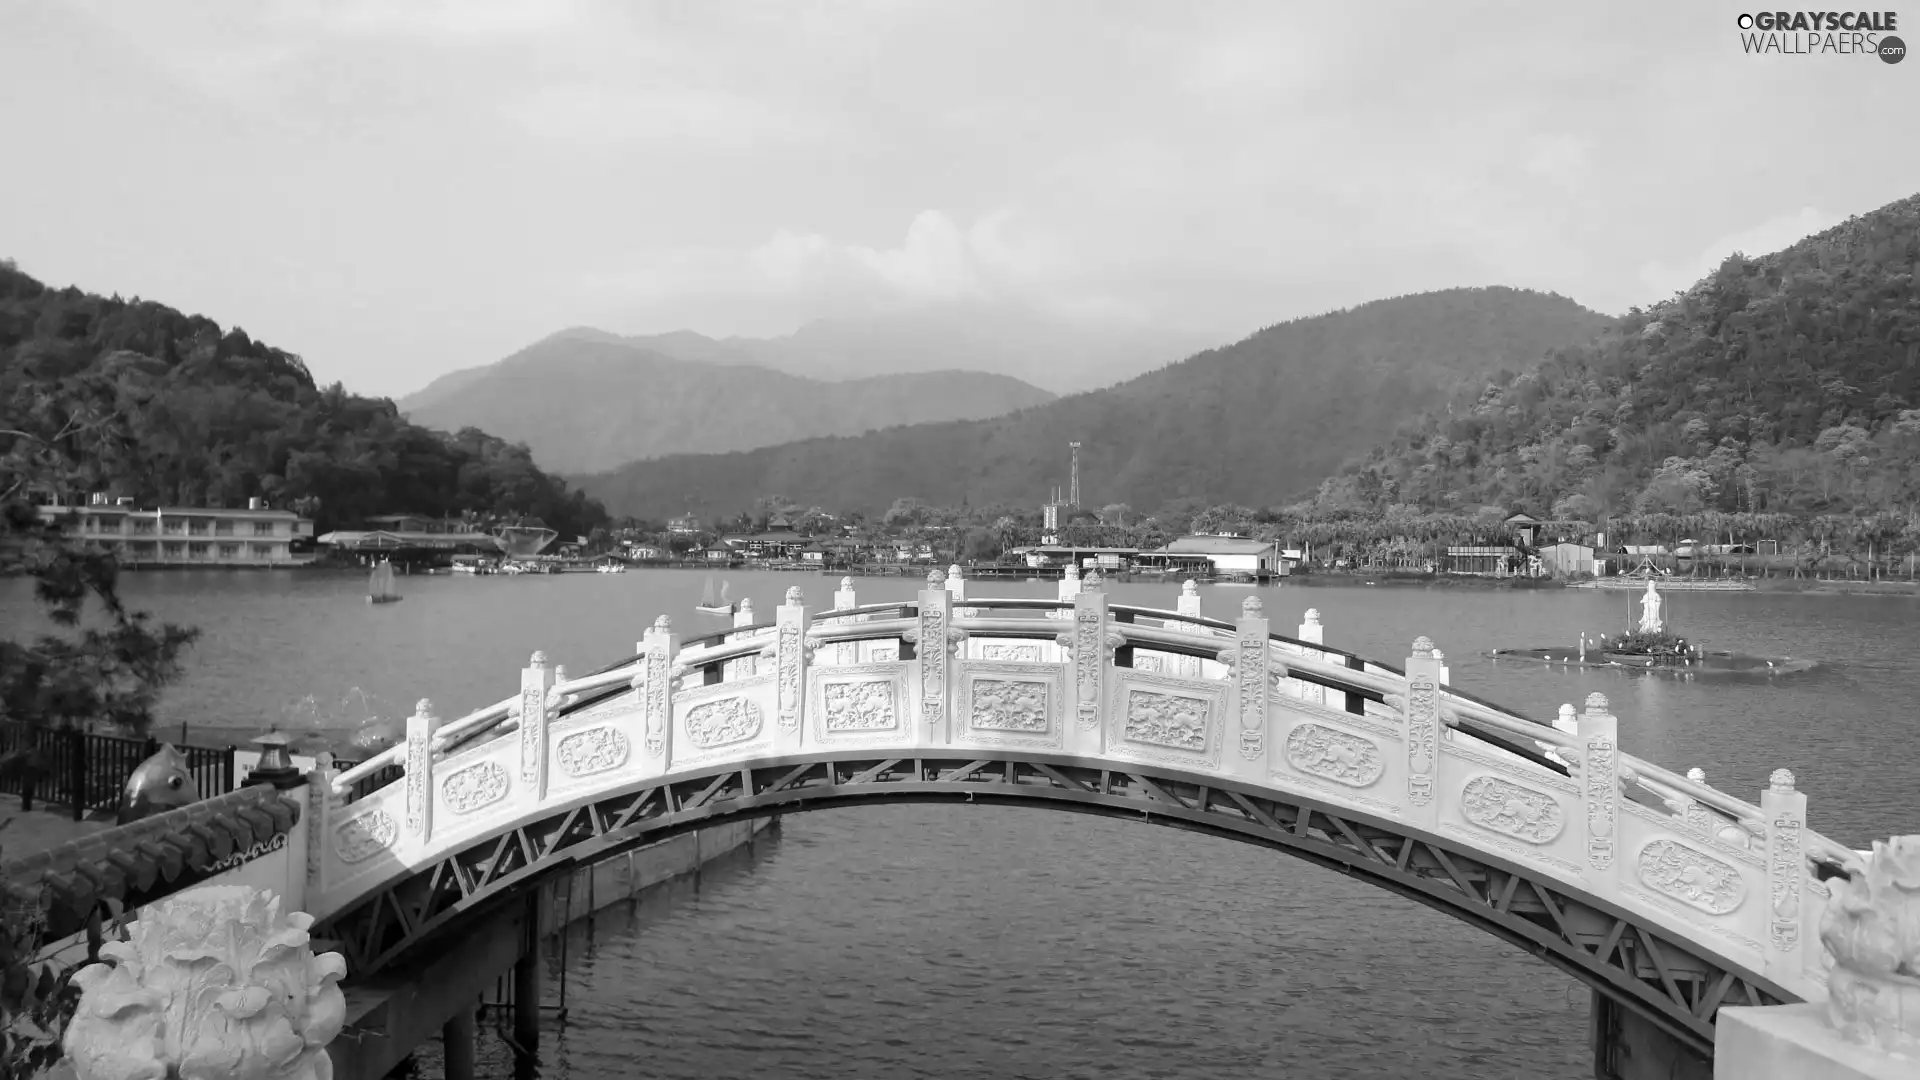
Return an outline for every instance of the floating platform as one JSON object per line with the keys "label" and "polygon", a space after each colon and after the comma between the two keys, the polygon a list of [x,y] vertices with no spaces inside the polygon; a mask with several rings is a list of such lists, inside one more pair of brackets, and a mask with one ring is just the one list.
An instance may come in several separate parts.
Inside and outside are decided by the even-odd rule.
{"label": "floating platform", "polygon": [[1587,668],[1603,668],[1685,674],[1774,675],[1804,672],[1818,666],[1816,661],[1710,650],[1687,656],[1651,656],[1644,654],[1616,653],[1590,648],[1583,659],[1577,646],[1494,650],[1486,654],[1491,659]]}

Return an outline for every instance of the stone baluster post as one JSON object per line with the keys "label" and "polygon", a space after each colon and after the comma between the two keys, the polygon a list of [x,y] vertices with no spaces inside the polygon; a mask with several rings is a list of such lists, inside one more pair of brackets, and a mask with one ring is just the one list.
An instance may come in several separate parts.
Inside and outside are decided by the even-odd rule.
{"label": "stone baluster post", "polygon": [[[1552,726],[1558,731],[1577,738],[1578,730],[1575,707],[1569,703],[1562,703]],[[1550,744],[1540,742],[1545,757],[1562,765],[1573,765],[1561,752]]]}
{"label": "stone baluster post", "polygon": [[751,598],[743,598],[733,616],[732,627],[743,627],[752,626],[756,620]]}
{"label": "stone baluster post", "polygon": [[949,643],[949,634],[952,624],[953,594],[947,590],[943,572],[936,568],[928,572],[926,585],[919,594],[915,648],[921,700],[920,715],[921,737],[937,745],[950,742],[951,728],[948,714],[953,688],[952,650]]}
{"label": "stone baluster post", "polygon": [[1430,831],[1438,831],[1439,803],[1436,790],[1443,737],[1439,703],[1440,673],[1431,639],[1421,636],[1413,643],[1405,670],[1407,679],[1403,710],[1406,729],[1408,821]]}
{"label": "stone baluster post", "polygon": [[782,744],[796,749],[803,739],[803,724],[806,705],[808,647],[807,634],[809,619],[803,592],[797,585],[787,589],[783,603],[776,609],[775,672],[778,726]]}
{"label": "stone baluster post", "polygon": [[[1070,564],[1067,568],[1057,587],[1057,600],[1062,603],[1072,603],[1081,592],[1082,584],[1078,566]],[[1072,618],[1071,614],[1063,610],[1049,611],[1049,617],[1060,618]]]}
{"label": "stone baluster post", "polygon": [[531,656],[528,667],[522,673],[520,703],[518,789],[535,803],[546,797],[548,766],[548,725],[550,714],[551,691],[556,683],[556,669],[549,666],[547,656],[537,650]]}
{"label": "stone baluster post", "polygon": [[1444,663],[1445,658],[1442,650],[1437,648],[1432,651],[1432,657],[1438,664],[1438,675],[1441,686],[1449,685],[1450,679],[1450,670]]}
{"label": "stone baluster post", "polygon": [[1066,740],[1067,748],[1096,754],[1103,751],[1104,741],[1101,720],[1106,708],[1109,685],[1113,676],[1106,642],[1109,631],[1110,615],[1102,581],[1096,571],[1084,581],[1072,579],[1076,589],[1071,614],[1073,625],[1067,642],[1072,658],[1071,693],[1074,719]]}
{"label": "stone baluster post", "polygon": [[[1298,640],[1315,645],[1324,644],[1324,628],[1321,621],[1321,615],[1317,608],[1308,608],[1299,627]],[[1323,706],[1327,705],[1327,688],[1317,684],[1296,682],[1297,692],[1302,700]],[[1305,655],[1321,660],[1327,659],[1324,654],[1315,650],[1303,650]]]}
{"label": "stone baluster post", "polygon": [[1237,647],[1235,656],[1233,700],[1239,728],[1237,741],[1241,759],[1256,765],[1256,779],[1266,781],[1268,753],[1267,729],[1269,722],[1272,681],[1270,675],[1269,621],[1263,611],[1263,604],[1258,596],[1247,596],[1243,600],[1236,628]]}
{"label": "stone baluster post", "polygon": [[858,606],[854,581],[851,575],[841,578],[838,589],[834,592],[834,610],[839,611],[850,610]]}
{"label": "stone baluster post", "polygon": [[305,821],[307,833],[306,899],[303,907],[323,896],[328,882],[325,856],[329,848],[329,838],[339,810],[343,804],[342,797],[335,793],[333,755],[323,749],[315,757],[315,763],[307,778]]}
{"label": "stone baluster post", "polygon": [[1783,767],[1772,772],[1760,803],[1765,824],[1769,889],[1766,974],[1782,981],[1804,979],[1806,962],[1803,950],[1809,936],[1817,941],[1818,925],[1808,925],[1804,882],[1808,875],[1802,848],[1808,802],[1805,793],[1796,790],[1794,774]]}
{"label": "stone baluster post", "polygon": [[643,748],[651,764],[665,770],[671,760],[672,710],[672,665],[679,650],[678,635],[672,631],[670,617],[661,614],[646,633],[639,647],[645,658],[645,672],[642,690],[644,723]]}
{"label": "stone baluster post", "polygon": [[961,566],[956,563],[950,565],[947,571],[944,584],[956,604],[963,604],[966,599],[966,583]]}
{"label": "stone baluster post", "polygon": [[[1197,619],[1204,617],[1201,597],[1194,580],[1190,579],[1183,583],[1180,593],[1176,599],[1175,609],[1179,614]],[[1172,673],[1181,677],[1196,678],[1203,676],[1203,662],[1200,657],[1181,655],[1173,658]],[[1176,628],[1198,634],[1212,635],[1213,630],[1197,625],[1184,625]]]}
{"label": "stone baluster post", "polygon": [[[1609,712],[1608,700],[1596,691],[1588,696],[1585,709],[1577,719],[1582,765],[1580,772],[1586,841],[1586,876],[1598,885],[1609,885],[1614,879],[1617,823],[1620,792],[1618,779],[1617,718]],[[1599,895],[1608,896],[1610,891],[1602,888]]]}
{"label": "stone baluster post", "polygon": [[[1716,831],[1714,814],[1707,807],[1691,797],[1687,797],[1684,809],[1684,823],[1688,831],[1704,839],[1711,839]],[[1707,784],[1705,771],[1698,767],[1688,768],[1685,775],[1687,780],[1703,786]]]}
{"label": "stone baluster post", "polygon": [[417,704],[415,712],[406,720],[405,797],[405,826],[407,835],[424,844],[430,837],[432,824],[433,770],[432,737],[440,722],[430,701],[422,698]]}
{"label": "stone baluster post", "polygon": [[[555,700],[550,693],[549,719],[557,718],[559,708],[572,705],[577,699],[578,695],[569,693]],[[564,664],[555,664],[553,669],[554,675],[555,688],[568,682],[570,677]]]}

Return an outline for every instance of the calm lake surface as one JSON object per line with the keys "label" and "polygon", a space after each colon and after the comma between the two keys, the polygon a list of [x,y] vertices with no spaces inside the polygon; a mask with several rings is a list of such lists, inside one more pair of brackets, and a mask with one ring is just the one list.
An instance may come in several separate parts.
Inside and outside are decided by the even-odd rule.
{"label": "calm lake surface", "polygon": [[[851,808],[792,816],[751,852],[570,933],[565,1023],[548,1021],[545,1077],[991,1078],[1182,1077],[1581,1078],[1591,1077],[1586,988],[1530,957],[1417,904],[1263,849],[1134,823],[1016,809],[956,806]],[[1292,634],[1307,607],[1321,610],[1328,643],[1399,665],[1422,633],[1445,651],[1453,683],[1542,720],[1597,689],[1612,701],[1626,750],[1672,768],[1703,767],[1713,784],[1754,801],[1772,768],[1790,767],[1809,796],[1809,826],[1853,846],[1919,829],[1920,601],[1904,598],[1774,594],[1665,593],[1668,623],[1707,647],[1818,659],[1815,672],[1777,679],[1693,679],[1560,669],[1485,659],[1493,647],[1565,644],[1627,624],[1630,594],[1583,590],[1499,591],[1281,586],[1259,590],[1276,630]],[[689,636],[720,628],[720,620],[694,614],[704,574],[651,570],[618,575],[401,577],[402,604],[368,607],[363,576],[295,572],[130,574],[126,596],[158,617],[203,628],[186,677],[167,694],[164,733],[190,723],[194,742],[242,741],[265,729],[403,716],[422,697],[448,718],[511,695],[534,648],[581,674],[624,656],[659,613]],[[789,585],[801,585],[815,611],[829,607],[837,576],[734,573],[732,587],[767,619]],[[25,582],[0,580],[0,633],[36,624]],[[1177,585],[1111,584],[1113,601],[1172,608]],[[857,578],[862,603],[906,598],[922,586],[917,579]],[[1233,618],[1249,587],[1202,587],[1207,616]],[[1053,583],[969,584],[973,596],[1053,596]],[[496,1076],[511,1075],[504,1049],[491,1040],[481,1055]],[[431,1047],[419,1056],[423,1076],[440,1073]],[[547,1000],[560,993],[557,955]]]}

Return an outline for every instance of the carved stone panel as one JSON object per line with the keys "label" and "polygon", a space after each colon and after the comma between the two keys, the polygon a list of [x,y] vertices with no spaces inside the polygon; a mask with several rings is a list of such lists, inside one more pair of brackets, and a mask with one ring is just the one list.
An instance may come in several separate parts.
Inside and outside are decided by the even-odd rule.
{"label": "carved stone panel", "polygon": [[982,660],[1007,662],[1038,663],[1043,661],[1042,647],[1039,643],[1029,642],[982,640],[978,646]]}
{"label": "carved stone panel", "polygon": [[1777,951],[1789,951],[1799,943],[1801,882],[1805,875],[1800,822],[1784,815],[1772,821],[1774,837],[1771,845],[1769,869],[1769,892],[1770,906],[1769,939]]}
{"label": "carved stone panel", "polygon": [[914,707],[908,684],[910,664],[872,664],[816,669],[812,674],[811,696],[808,704],[810,733],[814,739],[830,743],[866,741],[896,743],[911,732]]}
{"label": "carved stone panel", "polygon": [[949,612],[937,603],[922,602],[918,619],[918,661],[921,678],[921,699],[920,710],[922,723],[931,728],[945,719],[948,678],[951,657],[946,646],[950,626]]}
{"label": "carved stone panel", "polygon": [[1710,914],[1723,915],[1735,911],[1744,901],[1747,889],[1738,867],[1677,841],[1659,839],[1646,844],[1639,853],[1637,869],[1642,882],[1654,890]]}
{"label": "carved stone panel", "polygon": [[1197,682],[1136,672],[1116,676],[1109,700],[1106,741],[1111,755],[1189,766],[1218,767],[1222,747],[1224,719],[1227,708],[1227,684],[1220,682]]}
{"label": "carved stone panel", "polygon": [[1561,835],[1566,823],[1566,811],[1552,794],[1496,776],[1482,775],[1472,779],[1463,787],[1461,804],[1463,816],[1476,826],[1538,845],[1548,844]]}
{"label": "carved stone panel", "polygon": [[647,658],[645,680],[641,690],[645,701],[645,749],[649,755],[657,756],[664,753],[667,727],[670,721],[670,657],[665,647],[650,647]]}
{"label": "carved stone panel", "polygon": [[1303,722],[1295,725],[1285,744],[1287,762],[1300,771],[1355,788],[1364,788],[1377,782],[1384,773],[1385,761],[1379,746],[1365,737],[1329,726],[1310,722]]}
{"label": "carved stone panel", "polygon": [[762,712],[758,704],[744,693],[705,701],[687,707],[683,724],[689,743],[697,750],[712,750],[751,740],[760,734],[763,728]]}
{"label": "carved stone panel", "polygon": [[1067,690],[1067,667],[1061,664],[1036,665],[1014,662],[969,661],[959,666],[959,709],[954,741],[998,745],[1024,746],[1039,749],[1059,749],[1064,737]]}
{"label": "carved stone panel", "polygon": [[1586,792],[1588,839],[1588,863],[1595,870],[1605,870],[1613,865],[1616,823],[1615,806],[1618,796],[1617,758],[1614,741],[1610,737],[1596,736],[1585,742],[1582,774]]}
{"label": "carved stone panel", "polygon": [[1079,707],[1079,722],[1082,727],[1091,728],[1098,726],[1098,704],[1101,699],[1102,677],[1107,657],[1105,642],[1105,609],[1101,607],[1079,607],[1075,615],[1075,629],[1071,644]]}
{"label": "carved stone panel", "polygon": [[1422,676],[1409,679],[1407,700],[1408,732],[1406,741],[1409,801],[1416,806],[1424,806],[1431,802],[1433,795],[1434,774],[1437,762],[1438,686],[1432,679]]}
{"label": "carved stone panel", "polygon": [[442,796],[446,806],[456,814],[470,814],[505,797],[509,789],[510,779],[508,770],[497,761],[484,761],[450,773],[441,786]]}
{"label": "carved stone panel", "polygon": [[563,773],[574,778],[589,776],[619,768],[628,760],[631,747],[626,735],[614,726],[598,725],[567,733],[559,738],[556,748],[556,757]]}
{"label": "carved stone panel", "polygon": [[398,823],[386,810],[377,808],[351,817],[335,828],[333,840],[335,853],[341,862],[351,865],[365,861],[384,851],[390,850],[398,836]]}
{"label": "carved stone panel", "polygon": [[798,623],[783,621],[778,630],[776,651],[778,676],[779,724],[785,730],[797,730],[800,720],[801,701],[803,690],[803,668],[805,660],[804,628]]}

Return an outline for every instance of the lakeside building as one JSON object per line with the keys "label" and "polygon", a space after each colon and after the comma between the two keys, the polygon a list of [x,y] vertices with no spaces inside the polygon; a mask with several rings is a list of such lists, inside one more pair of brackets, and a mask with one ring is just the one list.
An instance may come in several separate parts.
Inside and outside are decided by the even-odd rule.
{"label": "lakeside building", "polygon": [[303,565],[314,560],[313,554],[293,550],[313,538],[313,522],[290,511],[269,508],[263,498],[252,498],[245,509],[173,507],[138,508],[130,498],[113,499],[103,493],[95,493],[84,506],[43,502],[37,510],[44,521],[62,521],[65,532],[110,550],[126,567],[282,567]]}
{"label": "lakeside building", "polygon": [[1237,573],[1289,575],[1291,566],[1281,555],[1277,542],[1258,540],[1236,535],[1212,535],[1200,534],[1181,537],[1171,542],[1157,553],[1172,558],[1205,559],[1215,573]]}

